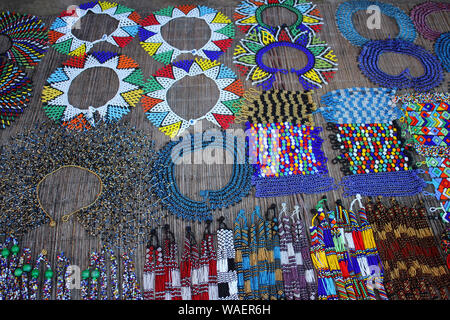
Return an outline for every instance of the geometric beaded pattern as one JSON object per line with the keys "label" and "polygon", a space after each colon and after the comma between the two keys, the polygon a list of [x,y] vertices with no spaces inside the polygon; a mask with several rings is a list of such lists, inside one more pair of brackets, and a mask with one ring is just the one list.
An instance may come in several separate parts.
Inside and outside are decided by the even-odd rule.
{"label": "geometric beaded pattern", "polygon": [[[179,6],[170,6],[153,13],[141,21],[142,28],[139,32],[140,42],[145,51],[156,60],[166,65],[175,60],[177,56],[183,53],[190,53],[200,56],[205,59],[216,60],[230,47],[235,36],[235,29],[231,20],[222,13],[215,9],[204,6],[184,5]],[[196,20],[201,19],[208,25],[211,30],[211,35],[209,40],[202,48],[190,50],[181,50],[176,48],[171,45],[162,37],[161,28],[168,23],[177,18],[191,18]]]}
{"label": "geometric beaded pattern", "polygon": [[[76,8],[74,12],[63,11],[54,21],[50,28],[49,35],[49,39],[54,49],[63,54],[74,56],[82,56],[91,49],[96,43],[105,41],[121,48],[127,45],[138,34],[140,27],[139,22],[141,18],[137,12],[120,4],[104,1],[97,1],[82,4]],[[72,29],[77,22],[89,12],[96,14],[106,14],[118,21],[118,28],[109,35],[104,34],[102,38],[94,41],[88,41],[79,39],[72,34]]]}
{"label": "geometric beaded pattern", "polygon": [[[411,88],[417,91],[428,91],[440,85],[444,78],[442,66],[438,58],[423,48],[411,42],[399,39],[387,39],[385,40],[372,40],[364,45],[358,58],[359,66],[363,74],[372,82],[380,86],[399,90]],[[421,63],[424,69],[423,75],[416,77],[412,76],[408,68],[397,75],[391,75],[381,70],[379,66],[379,59],[382,54],[387,52],[392,52],[409,55],[418,59]]]}
{"label": "geometric beaded pattern", "polygon": [[416,35],[416,31],[413,23],[411,19],[404,11],[393,5],[376,1],[348,1],[339,5],[336,11],[336,23],[341,34],[355,46],[362,46],[371,40],[360,35],[354,27],[352,16],[358,11],[364,10],[365,11],[371,6],[376,6],[383,14],[395,19],[396,22],[400,30],[396,38],[402,39],[406,41],[414,42]]}
{"label": "geometric beaded pattern", "polygon": [[31,97],[32,91],[32,81],[26,76],[25,72],[21,71],[18,67],[9,62],[5,61],[0,64],[0,129],[10,125],[13,120],[19,115],[23,113],[23,108],[27,107]]}
{"label": "geometric beaded pattern", "polygon": [[260,27],[272,32],[276,32],[276,27],[268,25],[263,21],[263,12],[267,9],[278,7],[286,9],[296,15],[296,20],[292,25],[288,26],[289,30],[294,34],[306,31],[314,33],[319,32],[323,24],[320,12],[316,7],[316,5],[304,0],[264,0],[260,1],[242,1],[237,7],[234,14],[235,23],[243,33],[248,34],[252,29]]}
{"label": "geometric beaded pattern", "polygon": [[[242,83],[231,69],[216,61],[196,58],[193,60],[184,60],[175,62],[160,69],[146,82],[145,93],[142,103],[146,117],[163,133],[173,138],[198,121],[205,119],[226,130],[230,124],[234,122],[235,116],[239,111],[244,90]],[[170,88],[178,81],[187,76],[194,77],[198,75],[203,75],[212,80],[216,84],[219,91],[219,98],[216,104],[204,115],[196,119],[191,119],[187,120],[182,118],[173,111],[167,100],[167,94]]]}
{"label": "geometric beaded pattern", "polygon": [[[143,94],[143,89],[144,82],[142,72],[137,63],[132,59],[127,56],[111,52],[105,52],[101,51],[72,57],[62,64],[64,65],[56,69],[47,80],[47,82],[43,89],[42,96],[43,108],[48,117],[56,122],[75,130],[85,130],[90,128],[95,125],[94,113],[99,113],[100,119],[108,123],[115,122],[119,120],[130,111],[130,107],[134,107],[140,100]],[[116,74],[119,81],[119,85],[118,90],[114,97],[103,105],[98,107],[91,106],[87,109],[81,109],[69,103],[68,94],[72,81],[85,70],[99,67],[107,68],[113,70]]]}
{"label": "geometric beaded pattern", "polygon": [[411,10],[410,14],[414,24],[418,32],[425,38],[429,40],[434,41],[440,37],[441,33],[434,30],[428,25],[427,18],[428,15],[438,12],[450,11],[450,3],[442,2],[434,2],[428,1],[417,5]]}
{"label": "geometric beaded pattern", "polygon": [[[240,45],[237,45],[234,54],[234,61],[239,67],[241,74],[246,75],[246,79],[252,81],[253,85],[261,86],[265,90],[271,89],[275,80],[275,75],[278,73],[286,74],[290,72],[296,74],[300,83],[306,91],[319,88],[328,83],[328,80],[332,78],[337,68],[337,58],[330,47],[311,32],[302,32],[295,34],[291,33],[288,28],[283,28],[279,27],[276,32],[272,33],[266,30],[254,28],[240,41]],[[290,70],[266,66],[263,62],[263,57],[267,52],[276,47],[290,47],[299,50],[305,54],[308,60],[307,65],[300,69],[293,68]]]}
{"label": "geometric beaded pattern", "polygon": [[11,47],[5,52],[5,56],[13,62],[18,64],[23,67],[32,68],[37,65],[48,49],[48,44],[47,29],[42,21],[36,17],[31,15],[22,15],[12,12],[6,11],[0,13],[0,34],[8,37],[11,42]]}

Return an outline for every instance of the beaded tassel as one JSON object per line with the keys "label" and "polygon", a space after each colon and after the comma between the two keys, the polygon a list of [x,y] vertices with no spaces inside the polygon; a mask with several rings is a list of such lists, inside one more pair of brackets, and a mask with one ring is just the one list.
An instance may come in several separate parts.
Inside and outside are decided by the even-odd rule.
{"label": "beaded tassel", "polygon": [[164,249],[163,253],[164,261],[165,294],[165,300],[181,300],[180,270],[176,260],[178,255],[178,251],[176,242],[173,234],[169,229],[169,225],[165,225],[165,230],[166,238],[164,242]]}
{"label": "beaded tassel", "polygon": [[198,279],[199,285],[198,300],[209,300],[208,280],[209,270],[208,248],[206,236],[202,240],[200,246],[200,253],[199,264]]}
{"label": "beaded tassel", "polygon": [[243,300],[248,300],[252,299],[253,295],[252,294],[250,281],[251,277],[250,268],[249,245],[248,231],[247,220],[245,216],[245,212],[242,208],[239,212],[235,220],[234,225],[234,243],[236,250],[236,265],[238,280],[237,284],[238,288],[239,297]]}
{"label": "beaded tassel", "polygon": [[[268,219],[268,213],[266,213],[266,218],[264,224],[264,228],[266,236],[267,262],[267,273],[269,286],[268,290],[269,298],[270,300],[274,300],[278,299],[278,289],[276,279],[276,272],[278,271],[275,260],[275,241],[274,237],[273,228],[276,227],[277,220],[272,220],[277,217],[275,217],[275,211],[272,219]],[[277,207],[273,207],[274,210]],[[277,259],[278,264],[279,259]],[[281,268],[281,262],[280,265]]]}
{"label": "beaded tassel", "polygon": [[192,276],[194,263],[193,258],[193,247],[196,246],[195,241],[191,232],[191,228],[189,225],[186,229],[185,236],[183,253],[181,259],[180,267],[181,287],[181,294],[182,300],[194,300],[192,297]]}
{"label": "beaded tassel", "polygon": [[208,263],[208,294],[209,300],[218,300],[218,295],[217,274],[217,262],[216,253],[214,247],[214,241],[213,236],[210,232],[205,236],[207,237]]}
{"label": "beaded tassel", "polygon": [[281,263],[280,240],[279,236],[278,223],[278,218],[274,215],[271,221],[270,226],[270,232],[269,234],[271,238],[271,242],[273,243],[273,249],[274,265],[275,271],[274,269],[275,279],[275,287],[276,297],[279,301],[285,298],[285,295],[283,287],[283,281]]}
{"label": "beaded tassel", "polygon": [[224,219],[222,216],[219,220],[219,228],[217,231],[218,246],[217,253],[217,270],[218,292],[218,300],[238,300],[237,280],[237,276],[235,259],[236,253],[233,241],[233,230],[227,228],[227,226],[223,223]]}

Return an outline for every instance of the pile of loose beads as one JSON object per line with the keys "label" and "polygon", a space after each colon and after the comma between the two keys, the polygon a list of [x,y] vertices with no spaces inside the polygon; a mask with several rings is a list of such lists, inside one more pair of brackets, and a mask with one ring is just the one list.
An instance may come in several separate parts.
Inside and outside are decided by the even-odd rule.
{"label": "pile of loose beads", "polygon": [[416,28],[419,33],[425,38],[434,41],[441,35],[441,33],[430,28],[428,25],[427,19],[428,15],[432,14],[436,12],[446,11],[450,11],[450,3],[440,2],[439,3],[428,1],[417,5],[412,9],[410,14]]}
{"label": "pile of loose beads", "polygon": [[[423,48],[411,42],[398,39],[387,39],[385,40],[373,40],[364,45],[358,59],[360,68],[363,74],[376,84],[384,87],[396,89],[405,89],[412,88],[417,91],[428,91],[440,85],[443,80],[443,68],[438,58]],[[413,77],[408,69],[397,75],[388,74],[379,68],[379,57],[386,52],[391,52],[410,55],[418,59],[422,64],[424,71],[423,75],[417,77]]]}

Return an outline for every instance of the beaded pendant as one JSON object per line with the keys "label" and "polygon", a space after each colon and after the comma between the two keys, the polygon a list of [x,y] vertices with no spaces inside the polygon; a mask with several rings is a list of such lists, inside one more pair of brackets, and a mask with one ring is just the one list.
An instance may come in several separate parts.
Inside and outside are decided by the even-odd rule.
{"label": "beaded pendant", "polygon": [[[48,36],[53,48],[63,54],[74,56],[82,56],[89,52],[96,43],[105,41],[117,47],[124,47],[133,40],[138,33],[140,29],[139,23],[141,18],[137,12],[118,3],[105,1],[95,1],[82,4],[75,8],[73,12],[64,11],[58,16],[50,27]],[[73,35],[72,31],[76,23],[89,12],[96,15],[101,14],[105,14],[118,21],[117,29],[108,35],[104,34],[102,38],[94,41],[88,41],[79,39]]]}

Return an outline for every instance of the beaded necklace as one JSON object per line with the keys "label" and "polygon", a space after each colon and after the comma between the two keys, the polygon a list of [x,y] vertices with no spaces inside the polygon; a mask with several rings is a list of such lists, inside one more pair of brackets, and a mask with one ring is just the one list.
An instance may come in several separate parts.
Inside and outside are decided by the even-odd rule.
{"label": "beaded necklace", "polygon": [[123,272],[122,293],[122,300],[142,300],[142,296],[138,281],[135,272],[135,267],[133,261],[128,253],[122,253],[123,268]]}
{"label": "beaded necklace", "polygon": [[[395,89],[406,89],[411,88],[417,91],[429,91],[434,88],[439,86],[443,80],[443,68],[438,58],[430,53],[422,47],[410,42],[398,39],[387,39],[385,40],[373,40],[364,45],[358,58],[359,66],[363,74],[368,77],[371,81],[380,86]],[[386,73],[379,68],[379,57],[386,52],[392,52],[410,55],[418,59],[421,63],[424,69],[424,74],[418,77],[413,77],[408,68],[398,75],[391,75]]]}
{"label": "beaded necklace", "polygon": [[30,300],[38,300],[39,292],[39,279],[41,263],[45,266],[45,272],[43,273],[44,277],[44,281],[42,285],[41,300],[49,300],[51,299],[53,271],[52,271],[50,263],[48,259],[46,250],[42,250],[37,259],[34,268],[31,272],[30,291]]}
{"label": "beaded necklace", "polygon": [[441,62],[443,67],[446,72],[450,72],[450,32],[446,32],[448,33],[443,33],[436,41],[434,46],[434,50],[436,55]]}
{"label": "beaded necklace", "polygon": [[247,224],[247,220],[245,215],[245,211],[241,209],[238,214],[235,220],[234,225],[234,244],[236,251],[236,267],[238,280],[237,284],[239,296],[240,300],[249,300],[253,299],[253,293],[251,287],[251,279],[249,249],[249,232]]}
{"label": "beaded necklace", "polygon": [[[65,256],[64,251],[57,255],[56,276],[57,274],[56,291],[56,300],[71,300],[71,289],[67,285],[71,277],[71,274],[69,268],[70,263],[69,259]],[[22,282],[26,283],[25,281]]]}
{"label": "beaded necklace", "polygon": [[218,292],[218,300],[238,300],[237,281],[237,275],[235,259],[235,253],[236,255],[233,239],[233,230],[227,227],[224,222],[225,218],[222,216],[218,219],[219,223],[219,227],[217,231],[218,246],[217,253],[217,270]]}
{"label": "beaded necklace", "polygon": [[450,11],[450,4],[443,2],[433,2],[429,1],[427,2],[421,3],[417,5],[411,10],[410,14],[415,26],[420,34],[425,38],[434,41],[440,37],[441,33],[430,28],[427,21],[427,16],[433,13],[443,11]]}

